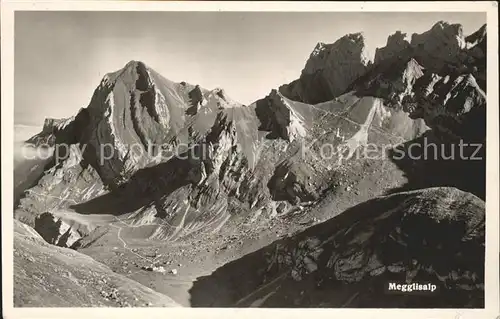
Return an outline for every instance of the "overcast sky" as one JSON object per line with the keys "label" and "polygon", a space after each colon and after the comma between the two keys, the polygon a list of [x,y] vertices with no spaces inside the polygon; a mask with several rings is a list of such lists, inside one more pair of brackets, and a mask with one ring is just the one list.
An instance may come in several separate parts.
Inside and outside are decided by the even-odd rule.
{"label": "overcast sky", "polygon": [[373,53],[376,47],[385,45],[387,36],[398,30],[411,34],[424,32],[439,20],[463,24],[465,34],[472,33],[485,23],[486,15],[482,13],[307,13],[176,12],[15,12],[15,123],[20,124],[31,124],[40,125],[45,117],[65,117],[74,115],[79,108],[87,106],[95,88],[106,73],[120,69],[130,60],[141,60],[167,78],[176,82],[185,81],[210,89],[221,86],[234,99],[246,105],[266,95],[271,89],[297,78],[314,46],[319,42],[331,43],[347,33],[364,32],[368,48]]}

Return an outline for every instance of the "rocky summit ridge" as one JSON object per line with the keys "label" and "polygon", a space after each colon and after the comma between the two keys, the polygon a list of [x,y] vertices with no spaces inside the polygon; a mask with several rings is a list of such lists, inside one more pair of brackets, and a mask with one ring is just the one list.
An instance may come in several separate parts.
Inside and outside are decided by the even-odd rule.
{"label": "rocky summit ridge", "polygon": [[[373,283],[389,273],[405,274],[424,271],[423,277],[446,282],[444,307],[456,295],[464,300],[470,297],[474,306],[482,304],[484,237],[484,161],[445,161],[441,152],[432,161],[396,156],[411,144],[423,144],[429,139],[444,147],[454,148],[457,140],[479,143],[484,156],[486,105],[486,28],[464,37],[461,25],[438,22],[429,31],[409,37],[399,31],[389,36],[385,47],[377,49],[373,62],[368,59],[362,33],[349,34],[330,44],[320,43],[315,47],[297,80],[271,90],[269,94],[247,106],[232,100],[222,88],[209,90],[193,84],[169,81],[141,61],[130,61],[121,69],[105,75],[93,94],[89,104],[68,120],[46,120],[42,132],[26,141],[36,146],[61,147],[39,177],[26,189],[14,212],[16,219],[34,228],[46,242],[67,249],[76,249],[106,264],[113,260],[102,257],[109,245],[119,245],[134,258],[149,259],[128,247],[132,242],[141,247],[153,245],[170,251],[187,244],[193,252],[197,249],[218,250],[234,239],[253,249],[275,250],[272,242],[281,236],[283,253],[259,265],[261,256],[247,263],[260,273],[248,272],[252,284],[228,299],[219,299],[222,306],[255,304],[288,306],[321,305],[320,298],[308,301],[298,295],[290,299],[285,296],[309,289],[301,280],[307,278],[330,285],[331,274],[339,285],[338,298],[330,306],[341,306],[341,298],[367,292],[350,282]],[[445,240],[421,235],[431,227],[437,232],[443,231],[434,222],[443,218],[453,234],[438,253],[463,263],[456,245],[464,245],[474,256],[467,264],[466,270],[443,267],[441,257],[432,261],[417,255],[417,263],[409,264],[403,252],[394,260],[389,260],[385,250],[389,246],[415,245],[417,251],[426,245],[416,241]],[[276,288],[268,302],[249,299],[234,300],[233,296],[258,290],[280,276],[288,278],[283,284],[288,289]],[[208,278],[191,288],[191,305],[206,305],[205,285],[211,285]],[[463,215],[450,216],[453,207],[471,206],[469,222],[463,230]],[[381,216],[366,216],[346,210],[358,204],[363,212],[375,207]],[[373,146],[381,157],[375,160],[358,155]],[[246,251],[239,247],[228,260],[237,264]],[[219,277],[227,266],[214,273],[214,279],[232,289],[226,278]],[[395,305],[382,297],[373,306]],[[409,219],[414,220],[427,230],[410,228]],[[426,302],[420,300],[401,303],[420,306]],[[217,236],[211,241],[196,241],[203,236]],[[370,243],[381,240],[385,243],[380,249]],[[361,298],[358,305],[370,306],[369,300]],[[296,255],[306,246],[315,251]],[[25,278],[19,278],[18,288],[25,284]],[[469,228],[474,230],[473,237],[465,235]],[[31,248],[23,244],[27,255]],[[198,267],[211,267],[202,262]]]}

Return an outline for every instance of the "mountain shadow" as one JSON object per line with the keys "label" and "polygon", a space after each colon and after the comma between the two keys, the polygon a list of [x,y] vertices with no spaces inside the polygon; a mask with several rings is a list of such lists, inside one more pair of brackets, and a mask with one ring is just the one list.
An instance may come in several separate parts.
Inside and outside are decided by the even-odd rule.
{"label": "mountain shadow", "polygon": [[203,162],[190,156],[191,152],[187,152],[174,157],[164,163],[141,169],[134,173],[127,182],[112,190],[108,193],[83,203],[70,206],[70,208],[81,214],[106,214],[119,215],[133,212],[141,208],[151,205],[164,196],[167,196],[176,190],[182,187],[199,182],[202,175],[201,169]]}
{"label": "mountain shadow", "polygon": [[474,194],[484,200],[486,189],[486,147],[484,142],[470,139],[466,140],[460,139],[452,141],[437,135],[432,131],[429,131],[417,138],[399,145],[388,152],[389,159],[397,165],[405,174],[408,180],[404,186],[389,190],[387,194],[430,187],[445,186],[454,187]]}
{"label": "mountain shadow", "polygon": [[[198,278],[191,289],[191,307],[319,307],[388,308],[399,307],[422,308],[484,308],[484,202],[477,197],[454,188],[441,187],[400,193],[374,199],[360,204],[329,220],[290,237],[280,239],[265,247],[220,267],[210,275]],[[389,289],[389,282],[400,283],[429,283],[436,286],[434,291],[418,291],[414,293],[399,293]]]}

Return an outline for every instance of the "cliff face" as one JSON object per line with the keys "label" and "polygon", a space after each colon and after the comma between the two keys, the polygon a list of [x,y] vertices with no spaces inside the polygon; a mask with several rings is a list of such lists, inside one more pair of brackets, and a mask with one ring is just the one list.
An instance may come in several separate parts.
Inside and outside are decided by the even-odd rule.
{"label": "cliff face", "polygon": [[[82,109],[74,118],[60,122],[48,121],[39,136],[48,136],[56,147],[52,165],[21,200],[19,218],[31,224],[38,211],[63,208],[95,198],[108,190],[116,190],[140,170],[167,161],[177,153],[186,152],[191,144],[204,139],[215,122],[218,111],[241,106],[224,94],[223,90],[208,91],[183,82],[179,84],[168,81],[140,62],[132,61],[121,70],[106,75],[96,89],[88,107]],[[50,198],[39,194],[51,194]],[[31,142],[36,142],[34,137]]]}
{"label": "cliff face", "polygon": [[427,70],[414,59],[395,57],[381,63],[351,85],[351,89],[362,95],[371,95],[385,99],[393,107],[402,109],[413,118],[423,118],[428,126],[450,137],[466,139],[470,136],[478,136],[478,130],[484,130],[479,123],[468,128],[461,127],[472,119],[478,120],[476,113],[486,114],[486,94],[480,87],[473,74],[466,72],[445,74],[435,73]]}
{"label": "cliff face", "polygon": [[332,44],[318,43],[308,59],[299,79],[289,84],[283,86],[279,89],[282,94],[290,99],[306,103],[313,104],[325,101],[330,100],[344,93],[349,84],[365,73],[369,64],[369,60],[366,54],[365,41],[361,32],[344,36]]}
{"label": "cliff face", "polygon": [[407,35],[399,31],[389,36],[385,47],[377,48],[373,63],[366,57],[364,40],[362,34],[353,34],[347,35],[331,44],[318,43],[308,59],[299,79],[280,87],[280,91],[283,95],[292,100],[313,104],[328,101],[347,92],[355,81],[381,64],[389,64],[389,61],[414,59],[424,69],[442,76],[447,74],[454,73],[462,74],[466,72],[472,74],[477,80],[480,87],[485,91],[485,73],[486,31],[485,26],[467,37],[464,37],[461,25],[448,23],[440,21],[429,30],[421,34],[414,34],[408,39]]}
{"label": "cliff face", "polygon": [[421,57],[423,66],[432,69],[437,69],[442,67],[443,62],[452,63],[458,63],[460,60],[460,55],[466,47],[462,26],[458,24],[451,24],[441,21],[433,26],[430,30],[420,34],[413,34],[410,42],[412,47],[416,48],[417,54]]}
{"label": "cliff face", "polygon": [[63,130],[72,124],[74,117],[66,119],[55,119],[49,118],[45,120],[42,131],[27,140],[26,143],[32,144],[38,147],[53,147],[56,143],[56,136],[59,132]]}
{"label": "cliff face", "polygon": [[[197,101],[194,91],[200,93],[198,88],[188,84],[179,84],[166,80],[141,62],[131,61],[122,70],[106,75],[97,89],[86,111],[89,124],[82,130],[79,142],[88,146],[83,156],[90,164],[96,168],[104,183],[112,187],[118,186],[139,169],[160,161],[157,157],[162,146],[170,144],[188,143],[192,139],[189,128],[194,130],[191,134],[204,135],[208,127],[198,127],[195,123],[188,123],[187,110],[193,107],[198,108],[203,101]],[[205,107],[209,114],[215,107],[215,101]],[[197,118],[201,117],[208,122],[213,119],[201,112]],[[223,100],[218,95],[208,97],[214,100]]]}
{"label": "cliff face", "polygon": [[256,109],[256,113],[261,122],[261,129],[272,132],[273,136],[278,136],[283,139],[291,142],[298,138],[303,138],[308,134],[307,130],[311,125],[314,119],[314,112],[308,105],[292,101],[283,96],[278,90],[272,90],[270,94],[264,99],[258,103],[255,104]]}
{"label": "cliff face", "polygon": [[76,230],[72,229],[70,225],[69,225],[59,218],[57,218],[50,213],[44,213],[39,215],[35,221],[35,229],[43,238],[47,242],[54,245],[62,247],[76,247],[81,236]]}
{"label": "cliff face", "polygon": [[407,36],[399,31],[388,37],[387,43],[385,47],[377,49],[375,56],[375,65],[385,60],[390,61],[397,57],[401,59],[408,59],[413,58],[423,67],[430,72],[438,74],[442,76],[458,73],[470,73],[477,79],[482,90],[486,90],[485,79],[486,29],[486,25],[484,25],[478,30],[465,38],[461,25],[448,23],[441,21],[434,25],[431,29],[421,34],[412,34],[410,41],[406,41]]}
{"label": "cliff face", "polygon": [[410,47],[410,43],[406,40],[407,36],[406,33],[402,33],[401,31],[397,31],[397,32],[393,34],[388,37],[386,46],[381,48],[376,48],[374,60],[375,64],[382,62],[384,60],[390,59],[396,57],[397,55],[407,51]]}

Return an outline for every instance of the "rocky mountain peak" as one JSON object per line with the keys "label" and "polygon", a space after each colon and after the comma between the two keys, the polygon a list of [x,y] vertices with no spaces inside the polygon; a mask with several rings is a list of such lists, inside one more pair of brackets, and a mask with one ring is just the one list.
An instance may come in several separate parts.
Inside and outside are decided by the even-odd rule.
{"label": "rocky mountain peak", "polygon": [[334,68],[337,63],[359,60],[360,63],[366,65],[369,61],[365,53],[365,41],[362,33],[353,33],[351,34],[347,34],[331,44],[318,43],[312,52],[302,72],[303,75],[312,74],[318,71],[327,68]]}
{"label": "rocky mountain peak", "polygon": [[25,142],[37,146],[49,147],[54,146],[56,141],[56,137],[57,133],[65,129],[72,124],[75,118],[74,116],[72,117],[59,119],[51,118],[47,118],[44,120],[44,124],[41,132],[30,138]]}
{"label": "rocky mountain peak", "polygon": [[44,120],[43,131],[50,131],[56,128],[61,128],[68,124],[72,119],[74,117],[64,119],[47,118]]}
{"label": "rocky mountain peak", "polygon": [[[475,32],[464,38],[467,44],[467,48],[471,48],[479,44],[484,42],[485,45],[486,36],[487,36],[486,24],[485,24]],[[483,47],[486,48],[486,46]]]}
{"label": "rocky mountain peak", "polygon": [[243,106],[242,104],[236,101],[229,96],[224,89],[220,88],[215,88],[207,94],[207,98],[210,102],[211,99],[214,100],[217,105],[218,109],[228,108],[239,107]]}
{"label": "rocky mountain peak", "polygon": [[389,59],[405,51],[410,47],[410,43],[406,39],[408,34],[398,31],[388,37],[386,46],[381,48],[377,48],[375,53],[374,62],[378,63],[386,59]]}
{"label": "rocky mountain peak", "polygon": [[324,49],[326,45],[324,42],[318,42],[313,50],[310,55],[310,57],[316,56],[320,54]]}
{"label": "rocky mountain peak", "polygon": [[434,24],[432,28],[431,27],[431,31],[447,33],[452,34],[454,34],[460,37],[463,37],[463,26],[460,24],[451,24],[445,21],[441,20]]}
{"label": "rocky mountain peak", "polygon": [[[106,73],[101,81],[100,88],[109,87],[115,86],[116,82],[121,82],[126,83],[131,86],[136,83],[135,82],[140,76],[143,81],[149,78],[148,72],[149,68],[145,63],[141,61],[131,60],[125,64],[122,68],[116,71],[112,72]],[[146,83],[141,83],[144,85]]]}
{"label": "rocky mountain peak", "polygon": [[331,44],[318,43],[308,59],[299,79],[288,84],[284,85],[279,88],[280,92],[286,97],[293,100],[312,104],[329,100],[342,94],[351,83],[366,72],[371,62],[367,54],[364,37],[362,33],[352,33],[344,36]]}
{"label": "rocky mountain peak", "polygon": [[274,89],[264,98],[256,103],[256,113],[261,125],[260,129],[271,132],[269,136],[278,137],[290,142],[303,138],[307,135],[309,127],[312,123],[312,110],[304,104],[291,100],[284,96],[279,90]]}
{"label": "rocky mountain peak", "polygon": [[441,21],[434,25],[431,29],[421,34],[413,34],[411,38],[411,46],[416,49],[416,53],[421,56],[425,67],[440,68],[443,64],[443,62],[450,63],[457,63],[461,52],[466,46],[463,31],[463,27],[459,24],[451,24]]}

